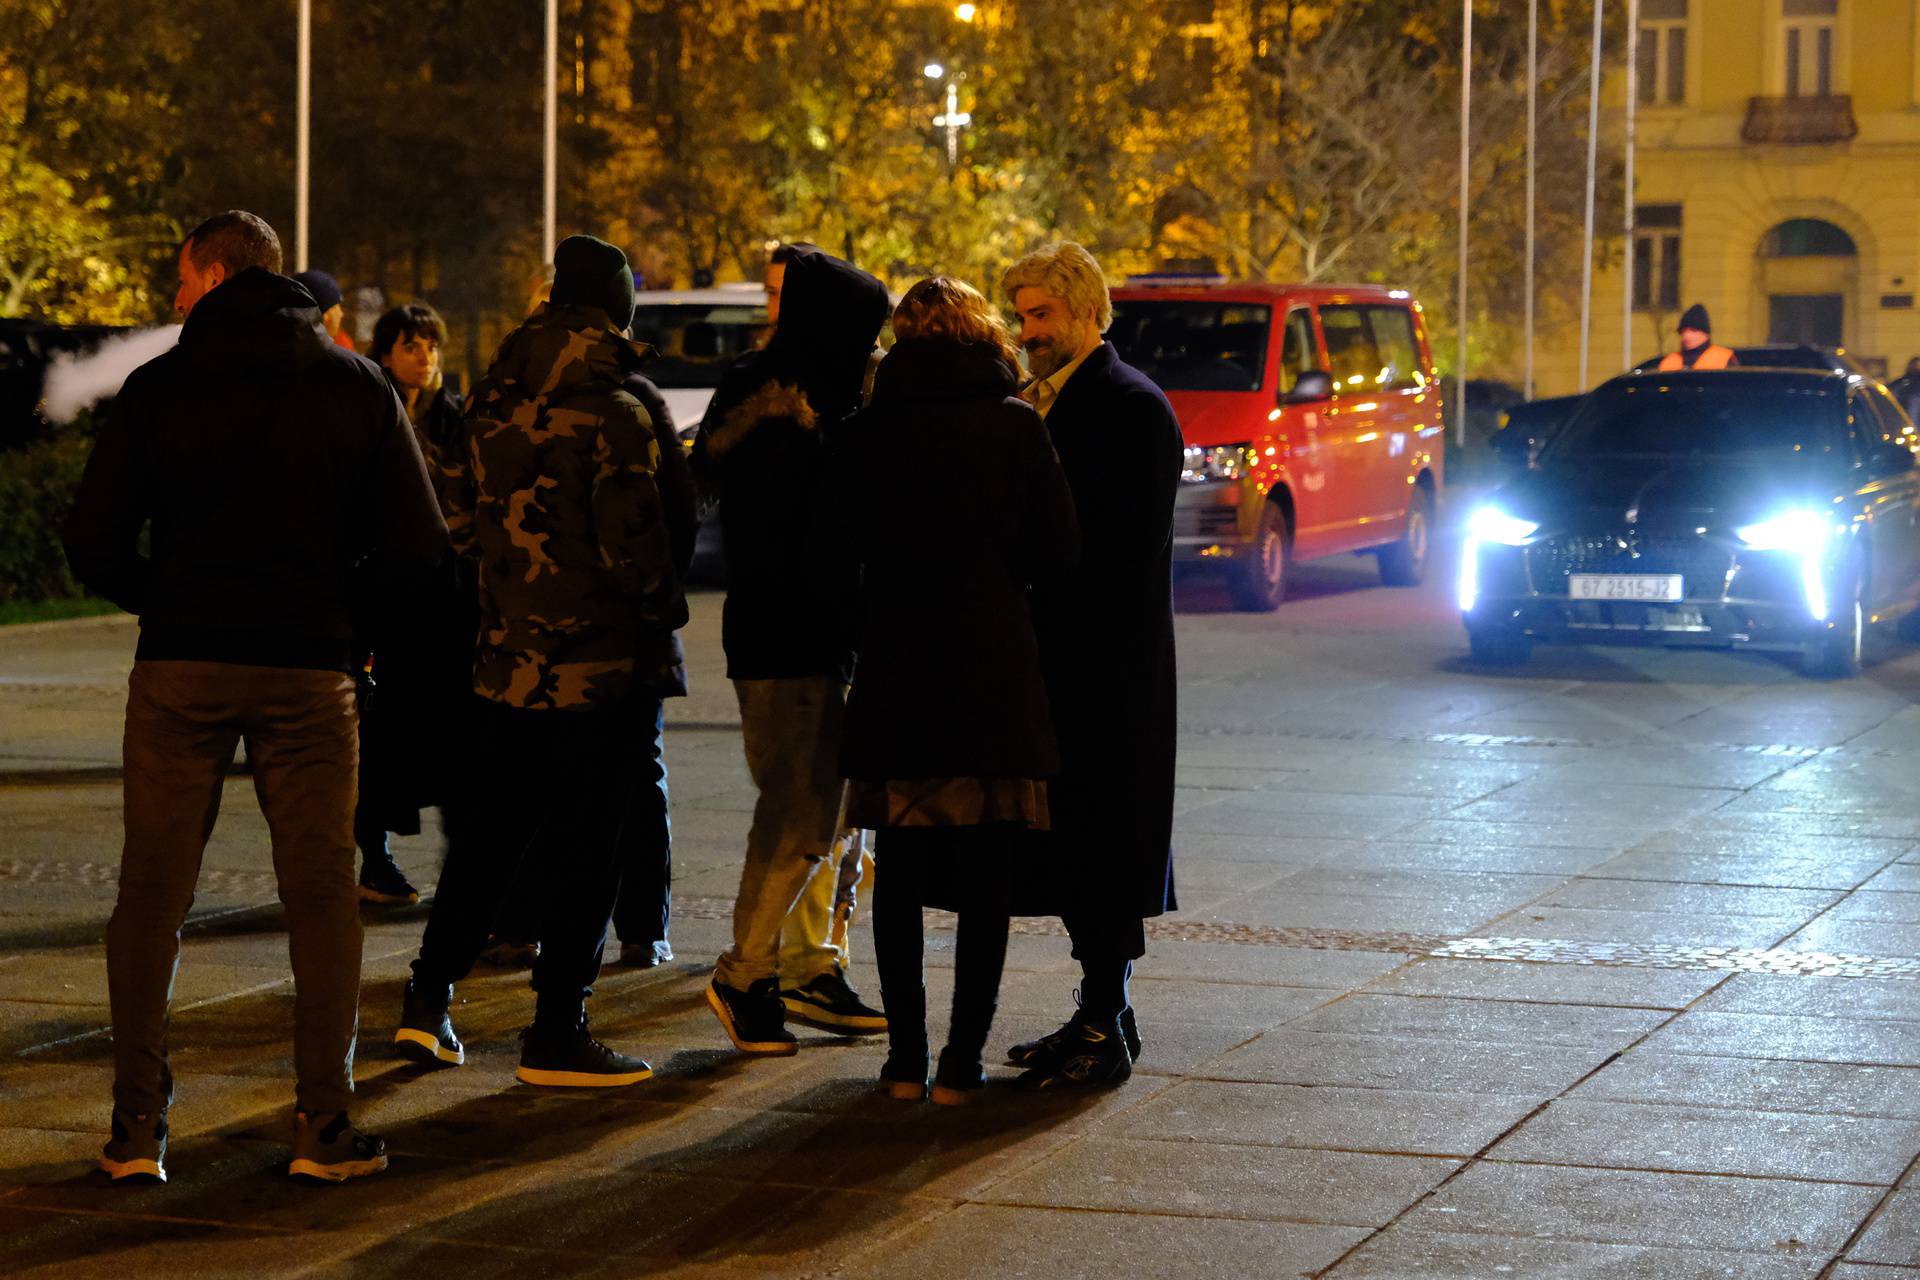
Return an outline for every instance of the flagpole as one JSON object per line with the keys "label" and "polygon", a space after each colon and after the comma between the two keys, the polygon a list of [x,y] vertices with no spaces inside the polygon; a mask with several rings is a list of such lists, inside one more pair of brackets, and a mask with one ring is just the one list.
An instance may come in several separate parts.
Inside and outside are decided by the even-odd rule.
{"label": "flagpole", "polygon": [[311,41],[312,0],[298,0],[297,9],[296,138],[294,270],[306,271],[309,265],[310,221]]}
{"label": "flagpole", "polygon": [[1589,123],[1583,237],[1581,300],[1580,313],[1579,390],[1583,392],[1589,387],[1589,356],[1592,310],[1593,256],[1595,233],[1595,193],[1600,100],[1600,81],[1602,66],[1604,0],[1594,0],[1590,79]]}
{"label": "flagpole", "polygon": [[1537,104],[1537,48],[1538,0],[1529,0],[1525,220],[1524,312],[1525,336],[1524,391],[1530,401],[1535,393],[1536,179]]}
{"label": "flagpole", "polygon": [[1456,445],[1464,449],[1466,441],[1466,384],[1468,368],[1468,273],[1469,252],[1471,79],[1473,31],[1472,0],[1463,0],[1463,16],[1459,159],[1459,207],[1456,322],[1457,328],[1455,423]]}
{"label": "flagpole", "polygon": [[1624,142],[1624,216],[1623,220],[1624,250],[1622,372],[1630,370],[1634,363],[1634,302],[1636,199],[1635,164],[1638,96],[1639,0],[1627,0],[1626,96]]}
{"label": "flagpole", "polygon": [[543,144],[544,159],[543,174],[543,262],[551,263],[556,244],[557,132],[558,0],[547,0],[545,26],[545,49]]}

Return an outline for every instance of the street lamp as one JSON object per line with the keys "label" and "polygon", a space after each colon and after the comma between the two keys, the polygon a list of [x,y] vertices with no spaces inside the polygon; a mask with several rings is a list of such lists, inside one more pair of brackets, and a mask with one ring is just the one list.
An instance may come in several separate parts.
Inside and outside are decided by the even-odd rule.
{"label": "street lamp", "polygon": [[964,23],[970,23],[975,20],[978,14],[977,6],[972,3],[961,3],[956,5],[954,12],[955,18]]}
{"label": "street lamp", "polygon": [[926,78],[938,80],[945,77],[945,111],[933,118],[934,127],[945,130],[947,159],[950,171],[957,167],[959,131],[971,125],[971,114],[959,110],[957,83],[963,77],[958,73],[948,76],[946,68],[938,63],[929,63],[922,69]]}

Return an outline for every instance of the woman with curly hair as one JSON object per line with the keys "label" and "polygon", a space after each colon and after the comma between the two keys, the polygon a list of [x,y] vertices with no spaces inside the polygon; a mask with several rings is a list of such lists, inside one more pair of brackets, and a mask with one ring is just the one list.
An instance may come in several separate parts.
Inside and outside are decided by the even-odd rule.
{"label": "woman with curly hair", "polygon": [[1028,608],[1029,585],[1072,566],[1080,542],[1070,492],[1040,416],[1019,398],[1017,352],[1002,321],[978,291],[952,278],[934,277],[912,286],[893,315],[896,343],[878,368],[870,406],[848,425],[835,462],[831,538],[861,575],[856,671],[842,740],[841,771],[850,781],[847,823],[878,831],[873,929],[891,1050],[881,1077],[894,1097],[918,1100],[929,1092],[922,906],[959,912],[954,1000],[948,1040],[932,1079],[934,1102],[966,1102],[983,1083],[982,1052],[993,1019],[1007,942],[1011,879],[1027,832],[1047,827],[1047,782],[1058,761]]}

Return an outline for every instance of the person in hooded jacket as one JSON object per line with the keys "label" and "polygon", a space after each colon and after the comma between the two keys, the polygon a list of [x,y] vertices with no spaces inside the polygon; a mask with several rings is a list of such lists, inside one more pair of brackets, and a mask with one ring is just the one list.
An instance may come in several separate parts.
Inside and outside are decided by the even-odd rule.
{"label": "person in hooded jacket", "polygon": [[484,711],[470,768],[485,851],[498,857],[448,858],[406,991],[395,1043],[422,1064],[460,1064],[465,1054],[449,1019],[453,986],[471,971],[522,856],[540,858],[540,953],[533,966],[534,1018],[522,1037],[518,1079],[552,1087],[619,1086],[649,1078],[649,1064],[601,1044],[589,1033],[585,1003],[598,974],[620,879],[617,845],[650,747],[657,751],[664,695],[685,689],[677,631],[688,619],[658,484],[659,449],[645,410],[624,385],[645,351],[624,337],[634,310],[634,282],[624,254],[606,241],[576,234],[557,246],[552,299],[507,337],[468,405],[466,456],[443,456],[442,495],[455,548],[478,561],[481,621],[472,683]]}
{"label": "person in hooded jacket", "polygon": [[[418,835],[422,807],[440,805],[450,840],[460,825],[457,754],[469,726],[470,676],[478,619],[477,586],[471,561],[450,556],[444,576],[431,594],[430,620],[426,626],[387,627],[383,609],[371,609],[368,640],[379,635],[378,650],[363,661],[360,788],[354,834],[362,854],[359,889],[362,900],[383,904],[416,903],[419,894],[392,857],[388,834]],[[465,448],[461,398],[444,385],[440,355],[447,333],[440,315],[421,302],[391,308],[377,320],[367,355],[384,369],[401,401],[431,474],[437,474],[442,453]]]}
{"label": "person in hooded jacket", "polygon": [[246,741],[286,915],[295,985],[294,1058],[297,1081],[292,1174],[335,1181],[385,1169],[384,1144],[349,1121],[362,940],[353,873],[357,736],[352,654],[357,567],[364,562],[392,575],[394,588],[432,571],[447,553],[447,534],[419,451],[394,392],[374,365],[330,341],[310,293],[282,274],[279,238],[257,215],[229,210],[198,225],[180,248],[177,309],[186,317],[178,345],[129,376],[90,457],[63,536],[71,566],[88,587],[141,618],[124,735],[125,846],[107,946],[115,1079],[112,1134],[100,1162],[110,1177],[164,1179],[171,1086],[166,1032],[180,936],[238,742]]}
{"label": "person in hooded jacket", "polygon": [[[981,294],[960,281],[938,276],[913,285],[893,315],[894,345],[878,369],[871,405],[852,422],[835,452],[826,544],[861,570],[856,666],[839,761],[849,782],[848,821],[877,832],[874,940],[891,1049],[881,1076],[897,1099],[927,1096],[928,1058],[921,908],[931,906],[959,912],[952,1018],[931,1090],[935,1103],[963,1103],[983,1084],[982,1053],[993,1018],[1008,936],[1011,876],[1028,831],[1048,827],[1047,782],[1061,767],[1030,612],[1029,585],[1064,573],[1080,553],[1072,493],[1039,414],[1018,398],[1018,354],[1004,324]],[[911,487],[893,482],[902,473],[919,478]]]}
{"label": "person in hooded jacket", "polygon": [[[753,1054],[792,1054],[798,1045],[786,1026],[777,965],[782,925],[838,833],[843,791],[836,761],[851,657],[848,579],[813,555],[811,532],[819,513],[825,439],[858,407],[872,348],[889,311],[886,289],[875,277],[816,249],[801,249],[785,261],[777,321],[767,347],[727,371],[693,446],[694,475],[717,499],[728,578],[721,639],[739,703],[747,766],[758,792],[733,919],[733,943],[717,961],[707,1000],[736,1048]],[[837,970],[809,983],[818,1002],[878,1030],[885,1022],[856,996]]]}

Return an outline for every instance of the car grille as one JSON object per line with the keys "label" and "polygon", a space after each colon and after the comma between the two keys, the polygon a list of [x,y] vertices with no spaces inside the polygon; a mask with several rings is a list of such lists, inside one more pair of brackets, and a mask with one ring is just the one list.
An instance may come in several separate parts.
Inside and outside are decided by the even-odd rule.
{"label": "car grille", "polygon": [[1238,538],[1238,507],[1217,504],[1191,507],[1175,507],[1175,536],[1203,538],[1219,541],[1229,541]]}
{"label": "car grille", "polygon": [[1689,598],[1721,598],[1733,560],[1731,550],[1697,537],[1675,536],[1645,536],[1630,533],[1623,539],[1612,536],[1548,538],[1527,548],[1528,572],[1532,587],[1539,595],[1563,597],[1569,594],[1568,576],[1572,574],[1680,574],[1684,591]]}

